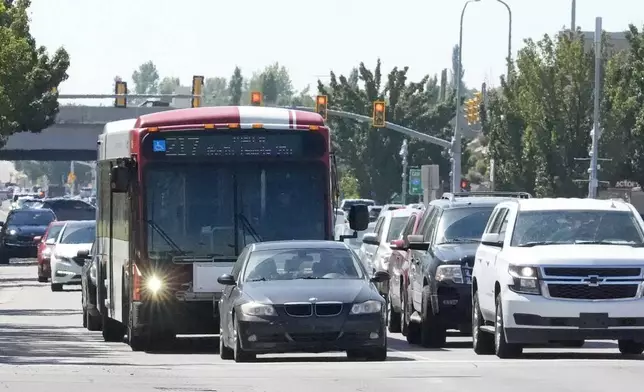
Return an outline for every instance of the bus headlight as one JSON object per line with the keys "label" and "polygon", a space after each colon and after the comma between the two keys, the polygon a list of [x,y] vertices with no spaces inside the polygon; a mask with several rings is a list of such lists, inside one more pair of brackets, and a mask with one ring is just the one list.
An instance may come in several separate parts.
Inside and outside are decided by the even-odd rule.
{"label": "bus headlight", "polygon": [[163,283],[159,278],[155,276],[151,276],[146,282],[147,289],[152,293],[155,294],[159,292],[163,287]]}

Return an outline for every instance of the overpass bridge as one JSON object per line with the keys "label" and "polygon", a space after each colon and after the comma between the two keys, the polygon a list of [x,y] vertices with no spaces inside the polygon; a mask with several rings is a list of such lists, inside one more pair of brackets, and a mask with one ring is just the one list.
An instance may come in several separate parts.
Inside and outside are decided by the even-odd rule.
{"label": "overpass bridge", "polygon": [[99,134],[103,131],[104,124],[108,122],[137,117],[141,115],[173,109],[172,107],[130,107],[124,108],[88,106],[61,106],[55,124],[40,132],[23,132],[14,134],[9,137],[4,147],[0,151],[0,160],[12,161],[17,160],[60,161],[95,161],[97,154],[96,146]]}

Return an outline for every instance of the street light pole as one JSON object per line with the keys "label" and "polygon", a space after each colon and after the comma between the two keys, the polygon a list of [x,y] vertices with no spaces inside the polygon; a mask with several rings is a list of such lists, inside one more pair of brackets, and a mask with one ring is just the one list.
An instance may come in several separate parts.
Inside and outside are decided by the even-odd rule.
{"label": "street light pole", "polygon": [[407,189],[408,185],[407,186],[408,160],[408,140],[404,138],[399,154],[402,159],[402,173],[401,178],[402,176],[401,193],[401,204],[406,204],[407,193]]}
{"label": "street light pole", "polygon": [[461,170],[461,139],[462,137],[460,128],[461,106],[462,63],[462,52],[464,15],[468,5],[473,2],[477,2],[481,0],[468,0],[464,5],[461,13],[460,20],[459,42],[458,49],[458,59],[456,79],[456,115],[454,125],[454,134],[451,147],[452,153],[452,184],[451,188],[452,192],[456,192],[460,191]]}
{"label": "street light pole", "polygon": [[508,39],[507,68],[506,81],[510,80],[511,63],[512,55],[512,12],[510,7],[505,1],[501,0],[496,0],[505,6],[508,12],[509,21],[508,24]]}

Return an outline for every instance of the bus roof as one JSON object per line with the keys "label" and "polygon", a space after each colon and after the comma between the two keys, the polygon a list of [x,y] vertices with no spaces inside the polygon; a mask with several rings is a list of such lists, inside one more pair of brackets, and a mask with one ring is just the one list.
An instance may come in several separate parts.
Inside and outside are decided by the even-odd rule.
{"label": "bus roof", "polygon": [[148,114],[140,116],[133,128],[141,128],[188,125],[217,124],[269,124],[273,126],[282,126],[286,129],[294,129],[307,128],[312,125],[317,126],[325,126],[323,117],[317,113],[283,108],[247,106],[220,106],[216,107],[208,107],[179,109]]}

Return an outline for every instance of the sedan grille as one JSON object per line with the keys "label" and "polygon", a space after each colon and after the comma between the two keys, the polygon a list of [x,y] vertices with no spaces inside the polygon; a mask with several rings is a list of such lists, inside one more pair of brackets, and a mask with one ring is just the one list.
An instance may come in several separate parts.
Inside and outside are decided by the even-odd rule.
{"label": "sedan grille", "polygon": [[324,317],[335,316],[341,314],[343,308],[343,304],[338,302],[339,303],[331,302],[325,303],[315,303],[315,315]]}
{"label": "sedan grille", "polygon": [[603,284],[596,286],[592,286],[581,284],[549,283],[548,286],[549,295],[553,298],[572,299],[598,300],[619,299],[626,299],[636,297],[638,292],[638,284]]}
{"label": "sedan grille", "polygon": [[308,317],[313,315],[313,310],[312,304],[308,303],[291,303],[284,305],[284,310],[287,315],[294,317]]}
{"label": "sedan grille", "polygon": [[340,332],[321,332],[317,333],[313,332],[314,333],[289,333],[290,338],[295,342],[304,343],[308,343],[331,342],[337,340],[339,336]]}

